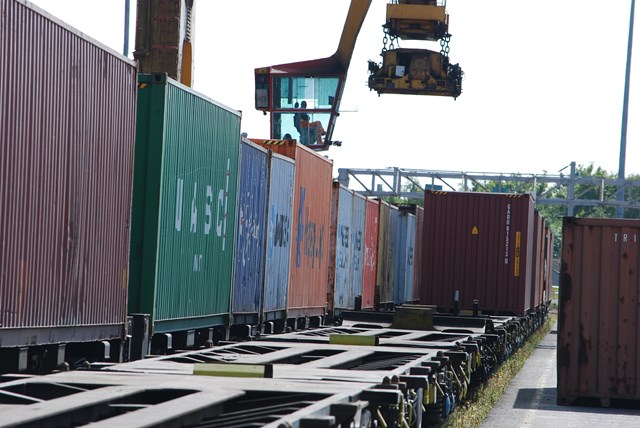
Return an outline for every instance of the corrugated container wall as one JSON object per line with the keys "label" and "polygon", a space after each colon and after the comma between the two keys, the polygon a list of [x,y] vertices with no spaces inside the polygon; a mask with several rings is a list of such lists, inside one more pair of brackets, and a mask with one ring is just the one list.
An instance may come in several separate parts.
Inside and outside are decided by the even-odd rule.
{"label": "corrugated container wall", "polygon": [[551,291],[553,270],[554,248],[554,237],[549,225],[545,223],[545,259],[543,275],[543,289],[541,290],[540,301],[550,305],[552,295]]}
{"label": "corrugated container wall", "polygon": [[208,327],[227,323],[230,309],[240,142],[240,114],[223,106],[168,78],[163,74],[140,74],[139,81],[135,174],[132,222],[130,312],[152,314],[153,333],[158,333]]}
{"label": "corrugated container wall", "polygon": [[416,206],[416,220],[415,243],[414,266],[414,274],[412,300],[414,302],[419,302],[420,298],[420,285],[422,281],[422,262],[423,232],[424,208],[420,206]]}
{"label": "corrugated container wall", "polygon": [[127,266],[135,126],[136,68],[133,62],[102,46],[30,4],[14,0],[2,0],[0,15],[0,241],[0,333],[2,346],[35,345],[67,341],[98,340],[123,337],[126,317]]}
{"label": "corrugated container wall", "polygon": [[270,158],[269,181],[267,246],[265,257],[265,279],[262,314],[264,321],[271,321],[286,318],[287,300],[290,272],[292,240],[293,212],[293,194],[295,174],[295,162],[291,159],[271,152]]}
{"label": "corrugated container wall", "polygon": [[376,289],[377,259],[378,261],[378,235],[380,207],[380,202],[374,199],[366,198],[366,205],[365,230],[364,240],[362,294],[362,309],[373,309]]}
{"label": "corrugated container wall", "polygon": [[355,296],[350,283],[352,266],[352,244],[353,198],[353,192],[335,180],[333,184],[331,222],[329,247],[329,271],[328,298],[329,310],[336,317],[341,310],[353,307]]}
{"label": "corrugated container wall", "polygon": [[267,214],[268,180],[268,151],[251,142],[243,140],[241,144],[240,171],[240,177],[238,197],[238,214],[236,231],[235,264],[231,311],[233,315],[233,323],[252,324],[258,324],[265,267],[265,247]]}
{"label": "corrugated container wall", "polygon": [[531,271],[531,308],[535,309],[541,304],[540,297],[542,287],[543,275],[543,268],[545,260],[544,247],[544,220],[536,209],[534,212],[534,226],[532,238],[534,242],[533,243],[532,263],[534,267]]}
{"label": "corrugated container wall", "polygon": [[377,263],[375,301],[376,309],[381,309],[386,307],[386,305],[393,303],[393,289],[389,290],[389,269],[390,267],[388,262],[390,237],[390,204],[382,200],[379,200],[379,221]]}
{"label": "corrugated container wall", "polygon": [[398,237],[397,252],[395,260],[396,266],[395,304],[402,304],[413,303],[413,282],[414,274],[415,236],[416,220],[415,215],[409,212],[403,210],[398,213]]}
{"label": "corrugated container wall", "polygon": [[354,192],[353,205],[352,238],[352,245],[350,281],[353,295],[353,305],[347,309],[356,309],[355,302],[357,295],[362,299],[363,271],[364,245],[364,235],[366,211],[366,198],[358,193]]}
{"label": "corrugated container wall", "polygon": [[399,255],[399,250],[400,246],[398,241],[399,239],[399,210],[397,206],[391,204],[389,212],[389,224],[388,228],[389,232],[389,240],[387,256],[385,262],[387,265],[388,274],[387,287],[382,295],[386,296],[385,301],[391,304],[397,303],[395,299],[396,295],[396,290],[399,272],[397,259]]}
{"label": "corrugated container wall", "polygon": [[287,306],[288,317],[295,318],[310,316],[322,316],[326,315],[327,299],[328,257],[333,162],[317,153],[294,142],[281,145],[266,145],[274,151],[296,160],[293,223],[293,236],[290,277]]}
{"label": "corrugated container wall", "polygon": [[449,192],[442,192],[425,190],[422,283],[421,304],[436,305],[443,310],[451,310],[455,307],[454,300],[458,298],[459,309],[472,310],[474,301],[478,299],[478,307],[484,313],[523,316],[529,312],[531,296],[531,278],[533,243],[533,222],[534,204],[530,194],[512,194]]}
{"label": "corrugated container wall", "polygon": [[563,220],[563,233],[558,322],[558,357],[557,366],[558,404],[565,405],[579,404],[583,400],[595,399],[614,406],[618,400],[640,400],[640,220],[574,218],[568,217]]}

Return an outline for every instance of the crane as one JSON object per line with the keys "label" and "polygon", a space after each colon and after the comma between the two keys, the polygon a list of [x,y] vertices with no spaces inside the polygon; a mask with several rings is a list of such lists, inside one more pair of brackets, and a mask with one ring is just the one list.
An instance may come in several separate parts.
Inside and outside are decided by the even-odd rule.
{"label": "crane", "polygon": [[[270,115],[270,139],[295,139],[314,150],[323,151],[332,146],[340,146],[341,142],[332,139],[347,75],[358,35],[373,0],[351,0],[341,36],[335,53],[329,57],[270,66],[255,68],[255,108]],[[446,11],[446,0],[391,0],[387,5],[381,64],[369,60],[369,88],[380,94],[403,94],[449,96],[455,98],[461,94],[462,71],[458,64],[451,64],[448,56],[449,50],[448,15]],[[191,87],[192,66],[191,37],[194,0],[138,0],[136,39],[134,55],[141,73],[166,72],[172,78]],[[405,49],[397,46],[399,40],[440,41],[441,51],[418,48]]]}
{"label": "crane", "polygon": [[[326,58],[255,68],[255,108],[271,115],[270,134],[272,139],[296,139],[306,146],[318,151],[327,150],[331,145],[340,146],[341,142],[331,140],[333,134],[346,79],[357,37],[371,4],[371,0],[352,0],[350,5],[337,49],[334,54]],[[380,95],[384,93],[450,96],[455,98],[461,94],[462,71],[458,64],[452,65],[448,57],[448,44],[451,36],[448,32],[448,16],[446,12],[446,0],[392,0],[387,6],[386,22],[383,26],[385,39],[391,42],[388,49],[385,42],[381,55],[383,59],[382,64],[369,61],[369,87]],[[426,49],[404,49],[395,47],[398,39],[435,41],[440,40],[442,49],[438,52]]]}

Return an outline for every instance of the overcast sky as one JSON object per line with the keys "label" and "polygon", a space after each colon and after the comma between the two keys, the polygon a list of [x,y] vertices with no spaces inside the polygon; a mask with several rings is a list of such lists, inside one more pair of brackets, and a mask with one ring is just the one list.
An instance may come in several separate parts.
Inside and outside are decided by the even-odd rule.
{"label": "overcast sky", "polygon": [[[391,167],[478,172],[555,174],[572,161],[582,165],[593,163],[617,174],[619,160],[625,71],[631,0],[600,1],[590,0],[559,0],[551,2],[448,0],[451,62],[460,64],[465,74],[462,94],[457,100],[441,97],[398,95],[378,95],[367,88],[367,60],[380,61],[386,0],[374,0],[357,41],[333,138],[344,143],[324,153],[334,160],[335,175],[338,168],[380,168]],[[195,0],[194,89],[209,97],[243,113],[242,130],[255,138],[269,138],[269,118],[254,109],[254,68],[330,56],[336,50],[349,4],[347,0],[312,1],[308,0]],[[34,0],[35,4],[118,52],[123,52],[124,0]],[[640,116],[638,53],[633,62],[627,136],[626,173],[640,173]],[[437,42],[400,43],[401,47],[418,46],[439,51]],[[135,22],[135,0],[131,0],[131,28]],[[132,30],[130,48],[134,50]]]}

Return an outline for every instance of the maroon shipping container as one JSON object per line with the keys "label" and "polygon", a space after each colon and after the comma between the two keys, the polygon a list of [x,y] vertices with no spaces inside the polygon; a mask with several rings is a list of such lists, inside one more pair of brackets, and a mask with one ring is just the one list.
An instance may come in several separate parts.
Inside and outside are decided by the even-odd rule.
{"label": "maroon shipping container", "polygon": [[533,244],[532,262],[534,267],[531,271],[531,308],[534,309],[538,308],[541,303],[541,298],[543,283],[544,264],[546,259],[544,244],[545,240],[545,232],[544,221],[539,212],[535,209],[534,214],[534,226],[532,238]]}
{"label": "maroon shipping container", "polygon": [[2,347],[100,340],[123,337],[126,320],[127,275],[136,102],[136,64],[100,45],[30,4],[15,0],[2,0],[0,4],[0,232],[0,334]]}
{"label": "maroon shipping container", "polygon": [[308,316],[325,316],[327,308],[329,251],[329,234],[331,221],[332,179],[333,162],[319,154],[293,141],[289,141],[283,144],[271,144],[262,140],[252,140],[282,155],[295,159],[296,165],[294,189],[293,223],[292,230],[293,235],[289,287],[287,305],[287,318],[300,318]]}
{"label": "maroon shipping container", "polygon": [[478,300],[478,307],[484,313],[523,316],[529,312],[531,296],[531,278],[533,243],[533,228],[534,204],[530,194],[513,194],[450,192],[444,192],[425,190],[421,304],[437,305],[440,310],[449,311],[457,307],[462,310],[473,310],[474,301]]}
{"label": "maroon shipping container", "polygon": [[619,219],[581,219],[568,217],[563,220],[563,235],[559,300],[557,381],[558,389],[558,404],[565,405],[578,404],[600,400],[603,405],[616,405],[616,400],[640,400],[640,221]]}
{"label": "maroon shipping container", "polygon": [[362,299],[362,309],[373,309],[375,296],[377,267],[378,249],[379,208],[380,203],[378,200],[367,198],[366,203],[364,248]]}
{"label": "maroon shipping container", "polygon": [[548,224],[545,221],[544,228],[545,228],[544,235],[544,244],[545,248],[544,252],[546,259],[543,265],[542,282],[543,285],[540,291],[540,301],[546,305],[550,305],[552,296],[551,288],[552,284],[554,251],[554,237]]}

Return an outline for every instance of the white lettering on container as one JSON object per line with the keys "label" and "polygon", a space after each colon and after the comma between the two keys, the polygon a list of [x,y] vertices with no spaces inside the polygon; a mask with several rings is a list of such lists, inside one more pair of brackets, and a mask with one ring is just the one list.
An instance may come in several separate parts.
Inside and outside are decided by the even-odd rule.
{"label": "white lettering on container", "polygon": [[196,233],[197,229],[197,209],[196,205],[197,193],[197,182],[194,182],[194,187],[191,208],[191,217],[190,230],[192,233]]}
{"label": "white lettering on container", "polygon": [[183,194],[184,180],[178,177],[177,182],[176,197],[175,220],[175,226],[177,231],[180,232],[181,230],[182,218],[182,214]]}
{"label": "white lettering on container", "polygon": [[206,195],[205,208],[205,216],[206,220],[204,226],[204,231],[205,235],[209,235],[212,224],[212,213],[213,195],[213,191],[211,185],[207,185]]}

